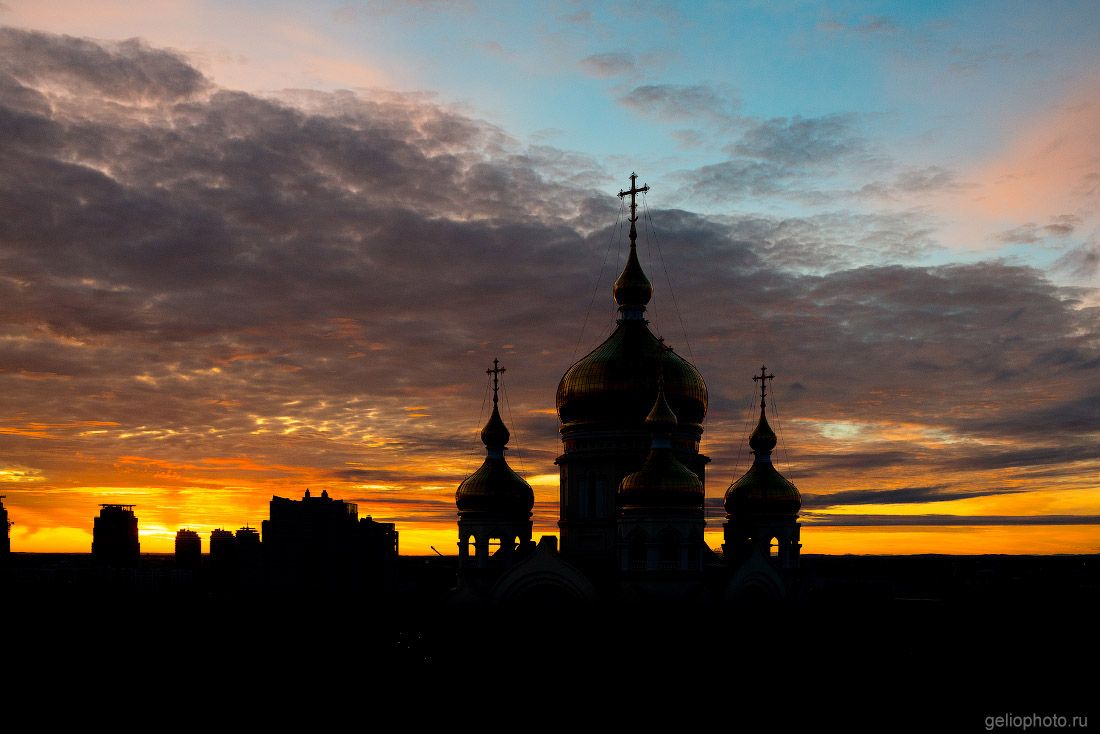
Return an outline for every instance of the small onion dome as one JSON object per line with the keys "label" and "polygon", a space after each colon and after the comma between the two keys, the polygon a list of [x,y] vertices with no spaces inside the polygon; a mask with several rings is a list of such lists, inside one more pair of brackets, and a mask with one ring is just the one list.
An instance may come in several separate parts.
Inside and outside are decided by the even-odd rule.
{"label": "small onion dome", "polygon": [[652,285],[642,269],[636,253],[636,247],[632,242],[627,262],[622,272],[613,285],[613,295],[619,307],[644,307],[650,300],[652,296]]}
{"label": "small onion dome", "polygon": [[487,456],[481,467],[463,481],[456,491],[455,502],[460,513],[477,513],[528,516],[533,507],[534,499],[532,487],[508,466],[503,454],[505,445],[509,438],[509,433],[500,416],[498,409],[494,406],[493,413],[480,435],[487,448]]}
{"label": "small onion dome", "polygon": [[766,416],[762,410],[760,419],[757,426],[749,437],[749,444],[752,450],[756,453],[760,453],[769,454],[777,446],[777,438],[767,421]]}
{"label": "small onion dome", "polygon": [[692,364],[666,346],[650,332],[644,321],[621,321],[615,331],[598,347],[572,365],[563,376],[557,389],[556,406],[561,422],[566,425],[595,424],[634,425],[640,427],[651,407],[659,374],[664,376],[664,393],[670,407],[678,417],[681,429],[690,426],[699,431],[708,407],[708,390],[702,376]]}
{"label": "small onion dome", "polygon": [[666,399],[662,387],[659,391],[657,399],[645,420],[645,424],[653,434],[665,434],[669,433],[676,428],[678,421],[676,416],[669,405]]}
{"label": "small onion dome", "polygon": [[771,462],[770,453],[777,443],[776,436],[768,424],[763,409],[758,425],[751,435],[750,443],[755,455],[754,463],[742,477],[730,485],[725,494],[724,505],[728,516],[763,515],[797,515],[801,506],[801,497],[795,485],[781,475]]}
{"label": "small onion dome", "polygon": [[488,449],[498,451],[503,451],[510,438],[510,433],[503,421],[496,406],[495,405],[492,414],[481,432],[481,439]]}
{"label": "small onion dome", "polygon": [[640,471],[628,475],[621,481],[618,491],[619,505],[625,507],[657,507],[702,508],[704,500],[704,491],[702,483],[697,476],[677,459],[669,448],[651,451]]}
{"label": "small onion dome", "polygon": [[487,457],[481,467],[462,482],[456,491],[456,503],[459,513],[528,514],[533,507],[534,499],[532,487],[510,468],[503,457]]}
{"label": "small onion dome", "polygon": [[645,422],[654,435],[652,448],[641,469],[623,478],[618,489],[619,506],[629,507],[702,508],[704,500],[704,487],[698,477],[677,459],[669,444],[668,433],[676,427],[677,419],[664,397],[663,392],[659,392],[657,399]]}

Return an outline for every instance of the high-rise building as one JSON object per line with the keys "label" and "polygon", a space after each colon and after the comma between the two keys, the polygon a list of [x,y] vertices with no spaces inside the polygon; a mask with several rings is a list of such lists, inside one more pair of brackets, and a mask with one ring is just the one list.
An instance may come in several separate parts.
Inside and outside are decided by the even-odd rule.
{"label": "high-rise building", "polygon": [[241,588],[254,587],[262,584],[264,570],[261,539],[259,532],[251,526],[247,525],[238,529],[234,536],[234,547],[237,582]]}
{"label": "high-rise building", "polygon": [[92,555],[99,561],[118,564],[127,564],[136,563],[140,554],[138,527],[138,520],[133,510],[134,505],[111,504],[102,504],[99,516],[95,518],[93,528]]}
{"label": "high-rise building", "polygon": [[220,528],[211,531],[209,551],[211,558],[211,562],[215,564],[224,563],[231,563],[235,555],[235,539],[232,531]]}
{"label": "high-rise building", "polygon": [[224,588],[235,585],[238,579],[236,544],[236,539],[232,531],[222,528],[217,528],[211,532],[209,541],[210,569],[211,578],[215,585]]}
{"label": "high-rise building", "polygon": [[397,534],[393,524],[375,522],[371,517],[358,519],[358,505],[332,498],[326,490],[314,497],[308,488],[300,501],[273,496],[270,503],[270,517],[262,523],[263,552],[268,581],[276,587],[338,592],[384,588],[392,582],[396,570]]}
{"label": "high-rise building", "polygon": [[175,542],[175,558],[178,566],[193,568],[198,566],[201,559],[201,539],[197,532],[189,529],[179,529],[176,535]]}
{"label": "high-rise building", "polygon": [[255,549],[260,547],[261,543],[261,537],[258,531],[250,526],[247,525],[238,529],[234,535],[238,551],[242,551],[246,549]]}

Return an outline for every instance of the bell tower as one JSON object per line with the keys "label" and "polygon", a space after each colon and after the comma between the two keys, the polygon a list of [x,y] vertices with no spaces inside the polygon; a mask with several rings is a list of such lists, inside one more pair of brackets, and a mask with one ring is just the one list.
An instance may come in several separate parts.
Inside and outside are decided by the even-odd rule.
{"label": "bell tower", "polygon": [[743,476],[731,484],[725,494],[724,503],[728,519],[724,526],[724,554],[732,567],[740,566],[756,552],[763,559],[771,559],[771,542],[776,541],[776,556],[772,559],[779,568],[789,570],[798,568],[801,545],[799,541],[800,525],[797,520],[801,504],[801,496],[795,485],[780,474],[773,465],[771,455],[777,444],[777,437],[767,421],[766,411],[767,381],[774,378],[763,365],[759,374],[752,379],[760,382],[760,416],[756,427],[750,436],[749,443],[754,455],[753,464]]}
{"label": "bell tower", "polygon": [[[510,468],[503,454],[511,435],[499,413],[499,377],[506,369],[499,367],[499,360],[494,359],[493,366],[486,371],[493,377],[493,411],[480,436],[486,448],[486,458],[480,467],[460,484],[456,492],[456,505],[458,510],[459,552],[459,573],[461,581],[482,580],[491,568],[497,573],[511,564],[517,551],[530,549],[532,529],[531,513],[534,501],[533,491],[530,485]],[[493,539],[499,542],[497,552],[490,556],[490,544]]]}

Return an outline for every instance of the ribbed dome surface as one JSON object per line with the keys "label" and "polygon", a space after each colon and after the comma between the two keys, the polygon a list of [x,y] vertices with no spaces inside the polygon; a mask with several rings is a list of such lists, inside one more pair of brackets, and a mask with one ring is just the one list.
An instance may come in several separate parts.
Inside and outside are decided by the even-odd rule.
{"label": "ribbed dome surface", "polygon": [[795,485],[781,475],[772,464],[769,456],[777,443],[777,437],[768,423],[762,399],[761,413],[756,427],[750,436],[749,443],[755,455],[754,463],[742,477],[730,485],[725,494],[724,504],[729,515],[750,514],[795,515],[800,511],[801,497]]}
{"label": "ribbed dome surface", "polygon": [[725,494],[724,505],[727,513],[733,516],[749,514],[796,515],[801,508],[801,497],[795,485],[781,475],[769,461],[757,460],[742,477],[729,486]]}
{"label": "ribbed dome surface", "polygon": [[624,477],[618,488],[618,503],[620,507],[653,507],[702,508],[704,497],[703,484],[696,475],[676,458],[668,442],[669,433],[677,427],[678,420],[667,402],[663,390],[659,390],[657,397],[645,421],[653,436],[652,447],[641,469]]}
{"label": "ribbed dome surface", "polygon": [[681,426],[700,426],[707,411],[708,395],[706,384],[696,368],[657,339],[642,320],[622,320],[607,340],[568,369],[559,383],[556,402],[558,414],[563,425],[580,424],[634,424],[640,426],[652,407],[659,375],[663,375],[664,393]]}
{"label": "ribbed dome surface", "polygon": [[662,388],[658,391],[658,396],[651,410],[645,420],[646,427],[655,435],[665,434],[666,435],[676,428],[678,424],[678,420],[667,401]]}
{"label": "ribbed dome surface", "polygon": [[498,514],[520,514],[529,513],[533,506],[534,499],[532,487],[510,468],[503,458],[487,457],[481,467],[462,482],[456,492],[456,504],[460,513],[479,512]]}
{"label": "ribbed dome surface", "polygon": [[704,491],[702,483],[696,475],[679,461],[670,449],[651,450],[641,470],[623,477],[618,490],[619,505],[626,507],[702,507],[704,499]]}
{"label": "ribbed dome surface", "polygon": [[458,510],[463,513],[483,513],[503,515],[530,513],[534,503],[533,491],[530,485],[510,468],[504,458],[504,449],[511,435],[500,417],[495,395],[492,413],[481,433],[481,438],[487,449],[487,456],[482,465],[459,485],[455,498]]}

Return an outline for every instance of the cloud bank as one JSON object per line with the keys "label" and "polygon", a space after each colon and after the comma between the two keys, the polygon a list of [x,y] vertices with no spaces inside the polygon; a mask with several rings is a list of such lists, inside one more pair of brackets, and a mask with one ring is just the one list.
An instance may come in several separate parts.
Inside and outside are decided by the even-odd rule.
{"label": "cloud bank", "polygon": [[[513,429],[511,463],[530,475],[552,475],[559,446],[552,399],[559,375],[613,327],[609,287],[623,254],[612,253],[585,336],[578,337],[619,206],[611,192],[595,189],[601,164],[568,151],[524,146],[497,127],[417,95],[289,92],[265,97],[216,87],[179,55],[132,40],[113,44],[6,28],[0,34],[0,303],[0,448],[0,485],[26,534],[56,526],[87,527],[95,502],[135,495],[149,527],[257,522],[271,493],[297,496],[306,485],[328,486],[380,518],[399,518],[430,536],[452,531],[448,515],[455,486],[480,463],[486,364],[498,355],[509,370],[505,419]],[[712,387],[705,450],[713,456],[707,492],[714,497],[745,467],[744,426],[752,372],[764,361],[775,371],[780,424],[792,475],[818,508],[906,503],[919,515],[925,502],[1014,502],[984,516],[1039,513],[1057,497],[1058,515],[1096,512],[1085,491],[1100,461],[1098,312],[1036,270],[998,261],[934,267],[851,266],[850,248],[878,252],[886,264],[906,248],[924,246],[919,226],[853,215],[786,219],[763,215],[712,216],[655,208],[643,233],[641,258],[657,290],[649,315],[655,329],[696,362]],[[759,188],[792,173],[791,149],[816,166],[862,152],[845,118],[767,120],[743,136],[735,152],[750,168],[712,174]],[[695,88],[638,87],[622,103],[669,117],[686,106],[719,117],[733,115],[731,103]],[[557,490],[538,483],[539,527],[552,530]],[[897,185],[947,185],[945,174],[929,168]]]}

